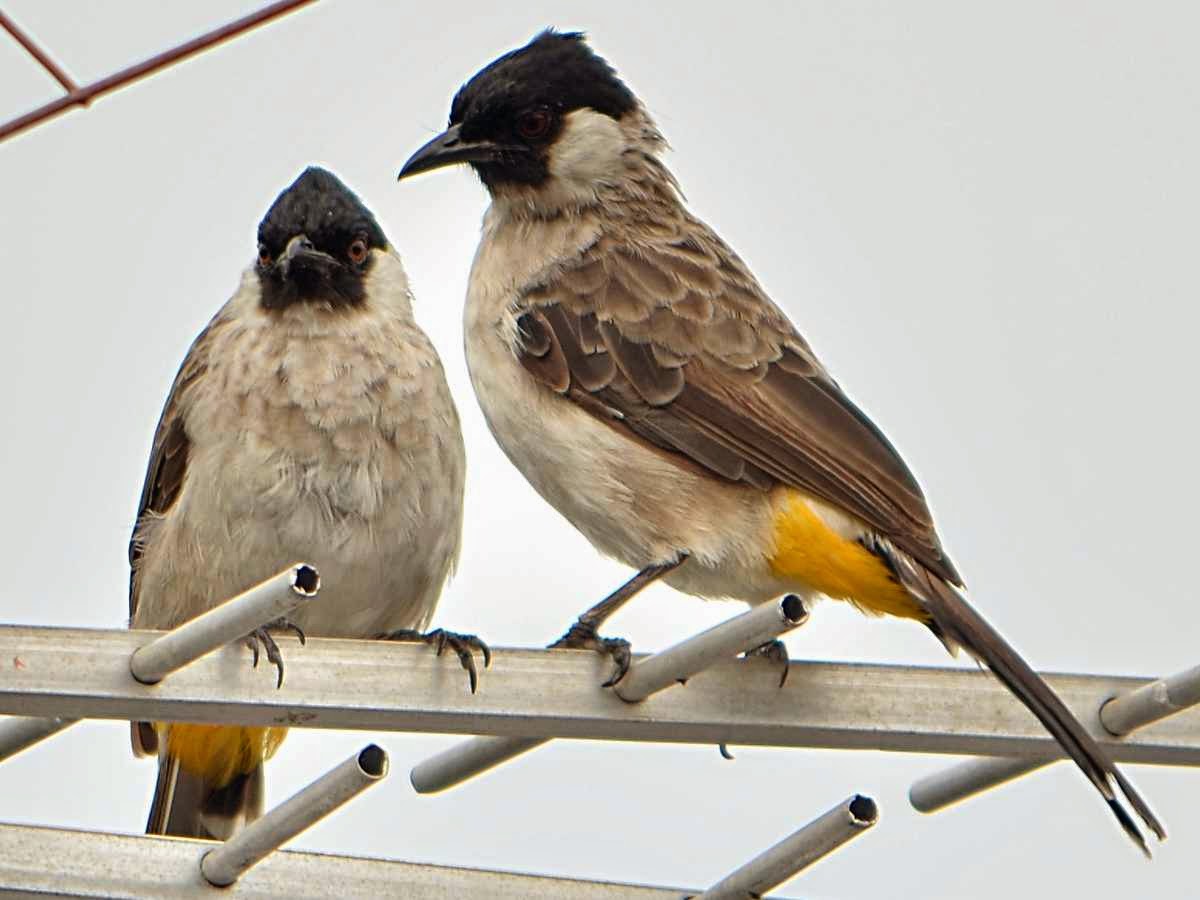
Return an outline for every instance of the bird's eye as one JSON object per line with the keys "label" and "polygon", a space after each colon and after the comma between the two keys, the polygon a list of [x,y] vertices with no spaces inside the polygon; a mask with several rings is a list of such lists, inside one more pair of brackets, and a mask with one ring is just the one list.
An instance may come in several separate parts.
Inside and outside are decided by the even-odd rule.
{"label": "bird's eye", "polygon": [[540,138],[546,135],[552,123],[552,118],[548,109],[540,108],[524,112],[517,121],[517,130],[521,137],[530,140]]}
{"label": "bird's eye", "polygon": [[265,267],[270,266],[273,260],[272,255],[265,245],[260,244],[258,250],[258,262],[260,266]]}
{"label": "bird's eye", "polygon": [[347,249],[347,255],[351,262],[357,265],[365,261],[368,254],[368,247],[365,239],[360,237],[351,242]]}

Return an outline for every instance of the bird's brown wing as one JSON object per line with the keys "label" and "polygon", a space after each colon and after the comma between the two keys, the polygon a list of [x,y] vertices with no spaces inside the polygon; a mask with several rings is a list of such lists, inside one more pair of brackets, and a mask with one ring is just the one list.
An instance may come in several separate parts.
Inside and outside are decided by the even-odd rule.
{"label": "bird's brown wing", "polygon": [[[176,376],[156,429],[136,519],[128,550],[130,568],[129,613],[131,625],[139,603],[139,584],[138,569],[143,551],[141,528],[146,515],[164,515],[177,501],[185,478],[191,442],[185,426],[183,413],[189,389],[208,372],[208,357],[214,333],[221,328],[224,320],[218,314],[193,342]],[[135,755],[149,755],[157,752],[157,736],[151,724],[134,722],[130,731]]]}
{"label": "bird's brown wing", "polygon": [[189,349],[172,385],[157,426],[128,551],[131,572],[129,602],[129,613],[131,621],[138,606],[138,583],[136,575],[143,548],[138,534],[145,515],[164,515],[177,500],[185,478],[191,442],[185,426],[183,413],[189,389],[207,373],[209,366],[209,354],[214,334],[222,328],[225,320],[218,314],[197,337]]}
{"label": "bird's brown wing", "polygon": [[618,239],[602,237],[571,264],[523,294],[518,311],[522,362],[538,379],[592,413],[657,446],[691,460],[721,478],[765,488],[784,483],[805,490],[854,515],[951,583],[960,584],[959,576],[940,545],[927,504],[916,481],[892,445],[827,374],[801,336],[766,295],[738,257],[701,223],[685,217],[677,229],[641,234],[635,223]]}
{"label": "bird's brown wing", "polygon": [[1161,838],[1165,834],[1159,821],[1103,750],[1041,678],[953,587],[962,581],[942,549],[917,482],[886,438],[837,386],[784,315],[773,305],[736,255],[702,224],[684,216],[674,234],[659,221],[653,230],[627,223],[619,240],[604,236],[572,263],[522,295],[517,320],[522,364],[546,385],[614,426],[727,480],[768,488],[779,483],[801,488],[860,518],[882,537],[871,549],[886,560],[899,581],[930,615],[936,634],[984,662],[1048,728],[1098,789],[1129,836],[1146,851],[1142,833],[1114,793],[1114,781],[1139,816]]}

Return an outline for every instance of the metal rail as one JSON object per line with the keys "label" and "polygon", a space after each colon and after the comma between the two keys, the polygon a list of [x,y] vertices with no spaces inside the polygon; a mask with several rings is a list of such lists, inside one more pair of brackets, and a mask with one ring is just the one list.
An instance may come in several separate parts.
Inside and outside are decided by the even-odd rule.
{"label": "metal rail", "polygon": [[[1200,666],[1172,676],[1147,683],[1121,694],[1101,700],[1094,713],[1106,735],[1123,737],[1141,728],[1179,714],[1200,704]],[[970,760],[914,782],[909,795],[912,806],[920,812],[931,813],[1048,765],[1063,757],[1059,755],[1040,758],[1009,758],[1001,757]]]}
{"label": "metal rail", "polygon": [[[977,670],[941,668],[792,662],[786,686],[781,689],[775,670],[758,660],[725,660],[694,676],[686,684],[632,705],[598,686],[608,675],[608,662],[589,651],[498,649],[477,695],[472,696],[455,659],[439,658],[426,647],[385,642],[310,639],[306,648],[286,636],[279,639],[287,661],[287,682],[277,690],[274,672],[250,669],[248,650],[238,644],[209,654],[156,685],[141,685],[129,674],[129,657],[147,638],[146,632],[0,626],[0,714],[46,717],[302,726],[325,728],[565,738],[857,749],[1049,758],[1059,751],[1039,723],[993,678]],[[1090,675],[1050,675],[1047,680],[1121,762],[1200,766],[1200,709],[1193,707],[1120,740],[1105,732],[1096,712],[1105,700],[1143,685],[1145,679]]]}
{"label": "metal rail", "polygon": [[276,850],[283,842],[386,774],[386,755],[372,745],[215,849],[213,842],[0,824],[0,895],[72,897],[175,898],[249,897],[324,898],[334,893],[343,900],[397,895],[418,900],[452,897],[525,898],[535,900],[588,900],[656,898],[726,900],[760,897],[875,825],[878,814],[874,801],[856,794],[739,868],[706,891],[570,879],[336,855]]}
{"label": "metal rail", "polygon": [[5,824],[0,824],[0,896],[75,898],[125,898],[129,900],[253,898],[368,900],[384,897],[403,897],[407,900],[444,900],[449,897],[484,897],[494,900],[678,900],[686,894],[684,890],[517,874],[505,872],[296,851],[280,851],[270,855],[229,888],[212,887],[200,874],[200,860],[213,846],[212,842]]}
{"label": "metal rail", "polygon": [[[808,613],[800,598],[790,595],[774,603],[763,604],[651,656],[640,658],[612,691],[625,702],[640,702],[658,692],[686,681],[716,663],[765,644],[807,622]],[[546,743],[546,738],[476,736],[429,758],[414,767],[410,775],[412,786],[420,793],[432,793],[447,789]]]}

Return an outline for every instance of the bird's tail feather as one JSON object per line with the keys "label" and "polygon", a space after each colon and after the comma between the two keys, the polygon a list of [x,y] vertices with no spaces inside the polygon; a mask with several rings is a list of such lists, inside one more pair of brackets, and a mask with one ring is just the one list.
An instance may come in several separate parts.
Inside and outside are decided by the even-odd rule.
{"label": "bird's tail feather", "polygon": [[261,763],[248,773],[236,775],[227,785],[215,786],[202,777],[181,769],[178,758],[164,752],[160,755],[158,777],[146,828],[146,833],[218,840],[226,840],[238,830],[262,815],[264,799],[264,775]]}
{"label": "bird's tail feather", "polygon": [[986,666],[1041,722],[1102,795],[1123,829],[1148,857],[1149,850],[1142,832],[1114,790],[1114,784],[1137,815],[1160,841],[1166,838],[1165,829],[1137,791],[1117,768],[1107,753],[1075,717],[1057,695],[992,626],[950,585],[901,552],[892,549],[889,554],[902,584],[922,603],[932,617],[936,632],[958,644]]}

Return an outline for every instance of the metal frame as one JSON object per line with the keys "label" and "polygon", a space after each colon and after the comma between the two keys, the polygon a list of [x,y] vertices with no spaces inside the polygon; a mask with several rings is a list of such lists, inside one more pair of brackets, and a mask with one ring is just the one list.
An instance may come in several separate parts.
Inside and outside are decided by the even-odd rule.
{"label": "metal frame", "polygon": [[[381,642],[311,639],[305,648],[288,635],[278,638],[287,663],[287,682],[278,690],[273,669],[250,669],[250,651],[241,645],[224,647],[153,685],[139,684],[129,673],[129,657],[152,633],[136,631],[0,626],[0,659],[11,660],[0,680],[0,715],[298,726],[362,730],[504,735],[531,738],[569,738],[879,750],[974,755],[1056,757],[1058,747],[1039,724],[997,681],[979,670],[792,661],[787,685],[780,689],[777,670],[764,660],[726,660],[638,704],[629,704],[598,686],[608,675],[608,661],[589,651],[499,649],[473,697],[455,658],[437,657],[426,646]],[[1097,675],[1048,675],[1047,680],[1120,762],[1200,766],[1200,710],[1193,708],[1119,740],[1104,730],[1095,712],[1107,698],[1139,687],[1146,679]]]}
{"label": "metal frame", "polygon": [[[804,624],[808,618],[808,611],[798,597],[789,595],[774,603],[765,604],[717,625],[661,652],[639,659],[613,689],[614,694],[628,703],[638,703],[659,692],[687,680],[718,662],[763,645]],[[434,793],[447,789],[540,746],[549,739],[541,738],[476,736],[429,758],[413,768],[409,779],[418,793]]]}
{"label": "metal frame", "polygon": [[[1169,677],[1153,681],[1121,694],[1103,699],[1094,714],[1107,735],[1124,737],[1139,729],[1179,714],[1200,704],[1200,666]],[[909,794],[911,805],[920,812],[933,813],[974,795],[1049,765],[1062,757],[1058,756],[1038,759],[995,757],[970,760],[914,782]]]}
{"label": "metal frame", "polygon": [[386,775],[386,756],[376,747],[368,747],[221,845],[203,841],[48,828],[0,823],[0,895],[127,898],[197,898],[214,896],[312,898],[328,898],[332,884],[342,900],[396,896],[421,900],[452,896],[546,900],[599,900],[603,898],[695,898],[699,900],[739,900],[760,897],[874,826],[878,814],[874,800],[855,794],[702,892],[687,889],[590,881],[307,852],[277,851],[278,845]]}
{"label": "metal frame", "polygon": [[213,843],[193,840],[0,824],[0,894],[65,898],[121,898],[153,900],[167,896],[181,900],[192,898],[328,898],[332,892],[341,900],[374,900],[381,897],[403,897],[407,900],[443,900],[447,897],[484,897],[499,900],[678,900],[687,892],[678,889],[577,880],[407,862],[284,850],[271,854],[232,887],[216,889],[200,874],[200,860]]}
{"label": "metal frame", "polygon": [[[478,695],[471,694],[455,658],[439,657],[423,645],[373,641],[283,639],[288,678],[284,686],[270,667],[252,668],[250,648],[236,638],[314,599],[321,581],[315,569],[300,563],[168,633],[0,626],[0,695],[0,748],[0,760],[87,718],[459,733],[478,735],[413,769],[416,789],[442,789],[554,737],[998,754],[1027,757],[1000,763],[1014,772],[1052,760],[1058,748],[1031,715],[996,681],[978,670],[789,662],[781,683],[779,662],[730,658],[805,623],[808,612],[795,597],[760,606],[654,655],[639,657],[616,690],[601,689],[609,662],[591,651],[498,650]],[[681,896],[679,890],[277,851],[281,845],[388,774],[387,753],[370,745],[222,844],[0,825],[0,893],[135,897],[204,896],[219,887],[242,896],[309,896],[335,882],[344,897],[377,896],[383,890],[418,898],[452,895],[579,898]],[[1157,682],[1105,676],[1057,675],[1048,679],[1118,760],[1200,766],[1200,672],[1199,668]],[[760,896],[875,824],[875,801],[855,795],[722,879],[701,895],[716,900]],[[1118,739],[1113,732],[1147,724],[1134,738]]]}

